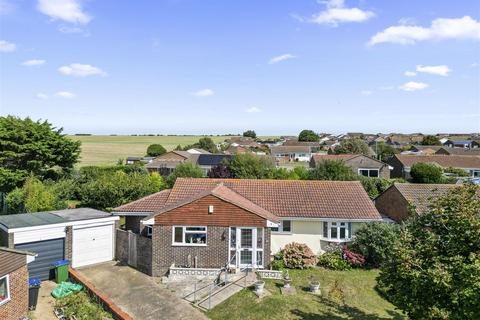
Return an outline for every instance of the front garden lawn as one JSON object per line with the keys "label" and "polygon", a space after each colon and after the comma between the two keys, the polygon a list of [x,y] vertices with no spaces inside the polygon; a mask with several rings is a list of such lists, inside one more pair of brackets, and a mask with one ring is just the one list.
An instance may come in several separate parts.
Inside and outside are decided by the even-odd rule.
{"label": "front garden lawn", "polygon": [[[391,304],[381,297],[375,289],[378,270],[365,270],[335,271],[317,268],[305,270],[289,270],[293,285],[296,289],[296,295],[282,295],[280,289],[283,285],[283,281],[266,280],[265,289],[269,291],[271,295],[259,300],[250,288],[239,292],[211,310],[206,313],[212,319],[227,319],[231,320],[238,319],[328,319],[366,319],[370,320],[377,319],[407,319],[404,315]],[[308,292],[308,285],[311,277],[318,279],[321,285],[321,295],[314,295]]]}

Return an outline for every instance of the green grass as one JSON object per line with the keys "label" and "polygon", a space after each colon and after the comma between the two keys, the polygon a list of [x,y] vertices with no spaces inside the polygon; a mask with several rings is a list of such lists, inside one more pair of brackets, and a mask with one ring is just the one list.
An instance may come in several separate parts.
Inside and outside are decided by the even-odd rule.
{"label": "green grass", "polygon": [[[259,300],[251,289],[242,290],[221,304],[206,313],[212,319],[296,319],[316,320],[358,319],[363,320],[406,319],[406,317],[391,304],[382,298],[375,289],[378,271],[370,270],[334,271],[321,269],[313,269],[309,270],[289,270],[292,280],[292,284],[296,289],[296,295],[281,295],[280,288],[284,285],[282,281],[267,280],[264,288],[272,294]],[[319,280],[321,285],[321,295],[315,295],[308,292],[308,284],[312,276]]]}
{"label": "green grass", "polygon": [[[82,151],[79,166],[94,165],[109,165],[116,164],[119,159],[124,159],[129,156],[144,156],[147,148],[150,144],[157,143],[163,145],[168,151],[172,150],[179,144],[183,146],[192,144],[198,141],[202,136],[107,136],[96,135],[92,136],[68,136],[74,140],[78,140],[82,142]],[[219,143],[230,137],[224,136],[211,136],[214,142]]]}

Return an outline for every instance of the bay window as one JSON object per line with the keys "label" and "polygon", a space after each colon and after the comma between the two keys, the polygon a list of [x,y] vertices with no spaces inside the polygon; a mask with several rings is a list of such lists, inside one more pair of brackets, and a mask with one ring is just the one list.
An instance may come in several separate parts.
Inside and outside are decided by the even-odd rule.
{"label": "bay window", "polygon": [[350,222],[339,222],[333,221],[329,222],[325,221],[323,223],[323,239],[330,241],[349,241],[352,236],[352,227]]}
{"label": "bay window", "polygon": [[199,246],[205,246],[207,243],[207,226],[173,226],[173,245]]}

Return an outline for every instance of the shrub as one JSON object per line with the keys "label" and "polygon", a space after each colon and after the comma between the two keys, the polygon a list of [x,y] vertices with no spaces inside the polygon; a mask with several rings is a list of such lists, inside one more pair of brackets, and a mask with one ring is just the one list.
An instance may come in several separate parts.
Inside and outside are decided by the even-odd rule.
{"label": "shrub", "polygon": [[204,176],[204,172],[203,171],[198,165],[191,163],[185,162],[187,163],[182,163],[176,166],[176,167],[172,172],[166,179],[166,183],[171,189],[175,183],[176,179],[180,177],[185,177],[200,178]]}
{"label": "shrub", "polygon": [[165,154],[167,152],[165,148],[162,145],[158,144],[152,144],[147,148],[147,152],[146,152],[148,156],[154,157]]}
{"label": "shrub", "polygon": [[348,166],[341,160],[323,160],[318,163],[314,169],[309,172],[309,179],[314,180],[332,180],[349,181],[358,179],[358,175],[354,173],[352,169]]}
{"label": "shrub", "polygon": [[312,251],[306,244],[302,244],[294,242],[293,243],[287,244],[282,251],[283,261],[286,267],[291,268],[295,268],[302,269],[312,267],[317,264],[317,258]]}
{"label": "shrub", "polygon": [[342,250],[342,255],[343,259],[353,267],[360,267],[364,265],[365,264],[365,260],[364,256],[358,253],[354,252],[347,248],[347,246],[344,246]]}
{"label": "shrub", "polygon": [[56,307],[64,308],[64,312],[65,316],[69,319],[79,319],[98,320],[102,320],[113,319],[112,315],[104,310],[99,304],[95,303],[93,299],[88,296],[85,291],[81,291],[81,292],[65,297],[61,299],[56,302]]}
{"label": "shrub", "polygon": [[342,250],[339,248],[335,250],[323,253],[323,254],[318,257],[318,265],[325,268],[333,270],[350,270],[351,266],[347,261],[343,259],[342,254]]}
{"label": "shrub", "polygon": [[354,240],[351,247],[356,251],[362,254],[365,258],[366,264],[373,267],[380,267],[387,259],[399,234],[399,225],[374,222],[372,223],[368,223],[364,225],[356,231]]}
{"label": "shrub", "polygon": [[422,162],[412,165],[410,173],[413,182],[418,183],[442,183],[443,171],[441,167],[435,164],[431,163],[420,163]]}

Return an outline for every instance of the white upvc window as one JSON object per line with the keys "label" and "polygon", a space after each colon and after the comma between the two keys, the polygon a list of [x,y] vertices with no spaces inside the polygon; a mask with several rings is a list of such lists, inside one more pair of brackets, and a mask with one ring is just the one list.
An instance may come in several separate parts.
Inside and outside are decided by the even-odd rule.
{"label": "white upvc window", "polygon": [[335,241],[339,242],[351,240],[352,236],[352,226],[351,222],[327,221],[323,221],[323,228],[322,233],[323,239],[330,241]]}
{"label": "white upvc window", "polygon": [[172,245],[185,246],[207,246],[207,226],[173,226],[172,239]]}
{"label": "white upvc window", "polygon": [[146,236],[148,237],[152,237],[153,231],[153,227],[151,226],[147,226],[146,229]]}
{"label": "white upvc window", "polygon": [[379,177],[379,169],[363,168],[359,168],[358,170],[358,174],[363,176],[370,177]]}
{"label": "white upvc window", "polygon": [[282,220],[279,224],[279,226],[277,227],[272,227],[271,230],[272,232],[279,233],[291,233],[292,231],[292,221],[290,220]]}
{"label": "white upvc window", "polygon": [[10,301],[10,293],[9,280],[9,276],[8,274],[0,278],[0,306]]}

